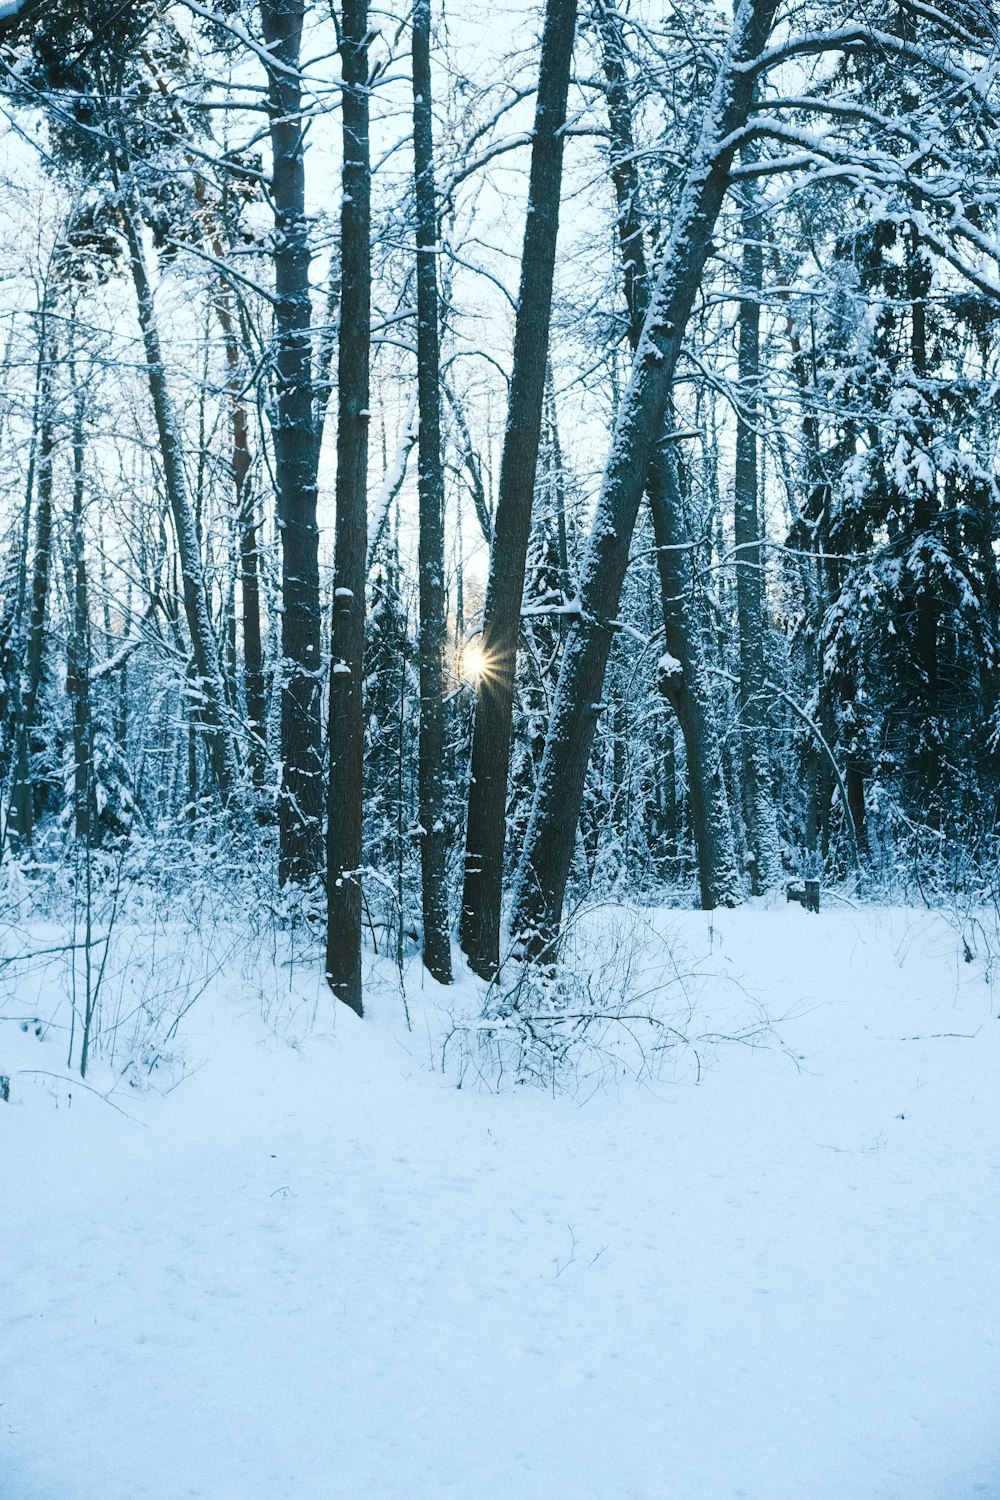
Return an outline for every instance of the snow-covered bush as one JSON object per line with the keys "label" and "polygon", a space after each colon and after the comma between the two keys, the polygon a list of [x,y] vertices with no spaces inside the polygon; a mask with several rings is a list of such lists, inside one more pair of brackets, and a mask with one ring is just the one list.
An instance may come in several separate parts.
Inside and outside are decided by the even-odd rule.
{"label": "snow-covered bush", "polygon": [[685,945],[661,918],[634,906],[609,903],[580,908],[562,932],[559,966],[550,970],[509,958],[485,992],[477,990],[478,1010],[454,1011],[441,1048],[441,1068],[460,1086],[472,1083],[498,1090],[519,1084],[551,1091],[581,1093],[626,1079],[648,1082],[685,1066],[698,1078],[706,1057],[720,1042],[758,1043],[773,1037],[772,1022],[763,1009],[721,972],[710,947],[699,954]]}

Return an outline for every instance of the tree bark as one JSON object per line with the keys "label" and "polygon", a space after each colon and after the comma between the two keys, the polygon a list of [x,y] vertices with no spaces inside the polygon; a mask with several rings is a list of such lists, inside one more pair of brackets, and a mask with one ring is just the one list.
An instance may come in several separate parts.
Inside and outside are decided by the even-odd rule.
{"label": "tree bark", "polygon": [[698,582],[691,528],[687,523],[677,453],[670,447],[656,454],[647,479],[664,617],[666,653],[660,664],[659,687],[675,712],[685,745],[692,836],[695,846],[701,907],[706,910],[737,905],[741,896],[714,689],[706,653],[707,607]]}
{"label": "tree bark", "polygon": [[255,501],[252,492],[248,492],[241,511],[240,540],[240,569],[242,600],[242,623],[244,662],[244,682],[250,743],[249,757],[253,786],[259,791],[264,784],[267,741],[266,700],[260,605],[258,524]]}
{"label": "tree bark", "polygon": [[[243,669],[249,743],[248,759],[255,789],[260,790],[264,783],[266,748],[266,707],[260,605],[258,527],[255,498],[251,481],[252,460],[247,405],[242,393],[242,365],[237,327],[230,304],[230,287],[221,277],[215,305],[217,316],[222,329],[228,368],[231,417],[232,461],[242,605]],[[217,238],[215,247],[218,258],[223,257],[221,239]]]}
{"label": "tree bark", "polygon": [[[569,545],[566,508],[566,479],[559,430],[552,369],[550,362],[547,368],[545,401],[550,463],[549,472],[552,504],[555,513],[558,566],[558,584],[563,603],[568,604],[572,596],[572,584],[569,561]],[[564,612],[559,617],[559,637],[564,641],[568,631],[568,619]]]}
{"label": "tree bark", "polygon": [[[676,715],[685,743],[692,829],[698,868],[701,905],[706,909],[735,904],[739,898],[739,881],[722,766],[722,753],[714,702],[703,650],[704,614],[697,592],[691,545],[691,528],[686,525],[676,455],[656,455],[647,477],[647,493],[652,519],[667,650],[658,683]],[[596,0],[595,17],[599,31],[607,92],[613,182],[618,209],[618,235],[629,316],[629,337],[634,352],[638,349],[651,291],[640,205],[633,128],[620,19],[602,0]]]}
{"label": "tree bark", "polygon": [[363,667],[367,549],[367,499],[370,337],[370,193],[367,0],[344,0],[341,29],[343,161],[341,228],[341,305],[338,362],[339,415],[337,441],[335,576],[329,716],[330,773],[327,876],[327,978],[335,994],[361,1016],[363,1012],[361,961],[363,754],[364,750]]}
{"label": "tree bark", "polygon": [[[942,610],[931,568],[917,584],[915,604],[914,653],[923,712],[916,742],[915,769],[916,807],[932,828],[939,828],[941,821],[941,708],[939,646],[939,623]],[[922,256],[918,231],[911,225],[905,246],[907,294],[910,305],[910,350],[914,379],[925,383],[928,371],[927,299],[930,289],[931,273]],[[934,478],[922,475],[912,481],[913,529],[918,545],[939,546],[938,509]],[[912,438],[913,447],[927,452],[932,446],[933,436],[929,421],[917,419]],[[856,827],[863,819],[853,810]],[[861,790],[862,808],[864,791],[862,782]]]}
{"label": "tree bark", "polygon": [[753,185],[746,186],[742,214],[742,294],[739,310],[738,358],[739,400],[737,411],[734,517],[740,673],[738,697],[742,756],[742,801],[747,835],[749,872],[753,894],[758,895],[777,886],[782,874],[769,748],[765,617],[766,595],[760,519],[757,432],[760,415],[757,391],[760,377],[760,297],[763,281],[763,255],[761,218],[753,203]]}
{"label": "tree bark", "polygon": [[[35,493],[43,398],[48,390],[46,363],[49,347],[47,326],[48,292],[46,287],[38,307],[38,344],[32,417],[32,433],[16,547],[11,554],[3,582],[3,603],[0,623],[0,778],[5,786],[16,755],[22,685],[21,672],[25,643],[25,624],[29,593],[29,556],[31,549],[31,525]],[[9,828],[5,821],[0,837],[0,856]]]}
{"label": "tree bark", "polygon": [[7,831],[14,852],[30,847],[34,830],[35,789],[31,763],[31,742],[36,716],[44,663],[46,633],[45,626],[51,567],[52,541],[53,454],[55,446],[55,425],[53,405],[52,379],[57,357],[55,346],[46,341],[39,370],[38,445],[36,472],[36,504],[35,543],[28,596],[28,625],[17,695],[12,784]]}
{"label": "tree bark", "polygon": [[419,653],[420,713],[418,767],[424,964],[435,979],[447,985],[452,977],[448,914],[446,795],[446,726],[443,693],[443,658],[446,636],[444,580],[444,489],[441,453],[441,411],[438,286],[436,261],[438,237],[434,157],[430,46],[430,0],[413,0],[414,153],[417,263],[417,298],[419,553]]}
{"label": "tree bark", "polygon": [[85,455],[84,432],[85,395],[83,387],[75,384],[73,422],[73,471],[71,549],[73,602],[73,620],[67,652],[67,692],[73,706],[74,773],[73,806],[76,837],[90,842],[96,830],[91,826],[93,749],[90,705],[90,631],[88,586],[84,527],[84,465]]}
{"label": "tree bark", "polygon": [[218,791],[224,803],[238,790],[239,764],[235,742],[226,713],[226,693],[211,622],[203,564],[194,513],[185,476],[180,433],[170,397],[150,284],[137,222],[130,205],[122,201],[121,221],[129,252],[130,264],[146,358],[147,376],[158,436],[166,491],[173,519],[181,568],[185,613],[192,645],[192,661],[200,719],[207,732],[209,756]]}
{"label": "tree bark", "polygon": [[488,978],[498,965],[510,744],[517,645],[543,407],[563,159],[563,135],[577,8],[576,0],[547,0],[541,55],[511,380],[481,642],[486,667],[478,683],[472,754],[461,931],[462,946],[474,971]]}
{"label": "tree bark", "polygon": [[277,419],[273,431],[278,522],[282,545],[282,652],[281,743],[282,781],[279,808],[279,877],[282,882],[307,883],[318,874],[321,863],[322,764],[321,759],[320,604],[318,559],[317,490],[311,361],[310,253],[305,205],[304,140],[299,62],[305,0],[260,0],[263,36],[277,65],[268,70],[268,104],[272,162],[272,194],[275,222],[275,376]]}
{"label": "tree bark", "polygon": [[741,0],[704,122],[701,143],[691,164],[644,327],[630,380],[620,408],[581,577],[580,612],[567,645],[528,832],[516,880],[511,931],[533,959],[551,952],[558,931],[584,785],[636,515],[656,448],[663,443],[675,367],[728,182],[728,171],[751,104],[754,84],[745,67],[762,49],[770,32],[777,0]]}
{"label": "tree bark", "polygon": [[[246,402],[243,393],[243,376],[238,322],[232,311],[232,284],[221,272],[213,305],[222,332],[229,377],[228,385],[231,408],[232,464],[236,506],[236,526],[240,556],[239,573],[242,591],[244,655],[244,685],[249,736],[249,760],[254,787],[259,790],[263,786],[266,748],[264,669],[261,636],[257,530],[254,497],[250,488],[251,456]],[[195,198],[205,223],[212,226],[209,241],[212,253],[221,266],[226,254],[221,224],[212,206],[206,182],[194,153],[185,153],[192,171]],[[163,99],[170,100],[169,84],[151,54],[143,49],[142,57]],[[180,109],[171,106],[170,115],[179,139],[189,133]],[[230,619],[230,655],[235,660],[235,604]],[[235,670],[231,675],[235,689]]]}
{"label": "tree bark", "polygon": [[[831,489],[821,447],[819,422],[816,415],[810,362],[793,318],[788,292],[776,292],[786,306],[785,330],[791,356],[790,365],[799,399],[799,424],[804,462],[805,505],[792,504],[793,484],[791,473],[786,478],[786,489],[794,513],[787,533],[786,546],[799,554],[799,574],[809,623],[804,644],[807,679],[816,683],[816,722],[829,746],[837,741],[830,681],[823,667],[822,635],[824,619],[834,592],[828,564],[820,554],[830,550],[827,535]],[[835,785],[829,758],[811,734],[804,755],[808,787],[806,838],[811,874],[818,875],[829,849],[830,816]],[[853,451],[854,437],[849,424],[841,441],[843,454]],[[772,267],[780,281],[786,280],[778,253],[772,251]]]}

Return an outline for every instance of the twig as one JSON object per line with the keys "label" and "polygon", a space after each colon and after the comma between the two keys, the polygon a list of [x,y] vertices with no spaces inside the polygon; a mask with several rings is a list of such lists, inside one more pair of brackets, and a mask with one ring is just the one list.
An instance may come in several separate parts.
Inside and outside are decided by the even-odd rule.
{"label": "twig", "polygon": [[67,1084],[71,1089],[79,1087],[93,1094],[114,1110],[132,1122],[144,1128],[148,1128],[147,1124],[133,1116],[112,1101],[108,1096],[77,1078],[70,1078],[47,1070],[33,1069],[18,1069],[14,1076],[45,1076]]}

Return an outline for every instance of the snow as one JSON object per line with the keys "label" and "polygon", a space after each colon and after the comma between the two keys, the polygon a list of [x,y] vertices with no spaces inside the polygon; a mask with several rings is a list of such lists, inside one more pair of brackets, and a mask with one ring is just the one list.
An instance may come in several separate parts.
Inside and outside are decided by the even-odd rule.
{"label": "snow", "polygon": [[377,548],[385,529],[392,504],[404,481],[409,455],[417,441],[419,433],[418,410],[418,392],[415,386],[411,393],[396,452],[392,462],[386,470],[381,487],[370,512],[367,553],[368,565],[372,564]]}
{"label": "snow", "polygon": [[[0,1072],[11,1076],[11,1103],[0,1105],[2,1145],[0,1416],[3,1500],[429,1500],[434,1497],[602,1500],[970,1500],[1000,1496],[999,1022],[983,962],[962,963],[960,937],[939,914],[825,908],[817,918],[796,908],[591,919],[594,972],[623,969],[629,942],[638,994],[657,988],[689,1037],[643,1085],[600,1069],[553,1097],[532,1089],[457,1088],[440,1066],[445,1005],[476,1007],[471,980],[446,993],[409,967],[410,1032],[383,961],[372,959],[366,1020],[333,1008],[313,954],[226,962],[178,1028],[186,1063],[169,1092],[116,1090],[109,1105],[65,1078],[64,1042],[11,1019],[0,1025]],[[50,1018],[56,972],[40,968],[4,992],[3,1015]],[[731,1030],[764,1010],[778,1033],[759,1046],[720,1045],[702,1033]],[[106,1063],[87,1080],[102,1092],[113,1076]]]}

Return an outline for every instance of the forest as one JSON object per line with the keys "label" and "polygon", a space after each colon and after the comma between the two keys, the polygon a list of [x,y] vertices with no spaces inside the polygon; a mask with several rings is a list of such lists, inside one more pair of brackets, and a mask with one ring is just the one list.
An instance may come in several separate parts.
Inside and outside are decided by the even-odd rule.
{"label": "forest", "polygon": [[[19,1101],[65,1196],[79,1212],[79,1299],[100,1283],[102,1228],[79,1183],[145,1180],[144,1156],[112,1132],[136,1110],[166,1150],[168,1104],[193,1141],[243,1130],[264,1162],[310,1158],[305,1121],[323,1119],[360,1216],[380,1194],[424,1222],[394,1156],[409,1108],[436,1209],[448,1217],[468,1189],[488,1221],[487,1136],[509,1130],[503,1181],[552,1172],[531,1205],[569,1198],[558,1233],[630,1147],[625,1113],[601,1145],[597,1112],[621,1083],[692,1089],[731,1067],[734,1104],[711,1117],[716,1135],[781,1158],[778,1221],[814,1250],[851,1239],[821,1205],[836,1110],[795,1093],[780,1066],[835,1056],[852,1100],[847,1035],[893,1134],[928,1075],[938,1102],[907,1170],[861,1191],[891,1205],[884,1303],[912,1216],[926,1213],[930,1262],[967,1258],[965,1325],[985,1391],[1000,1378],[978,1334],[998,1292],[983,1238],[938,1245],[978,1214],[991,1087],[1000,927],[1000,16],[991,0],[415,0],[394,8],[336,0],[0,0],[0,1128]],[[86,1358],[65,1391],[65,1448],[91,1452],[81,1471],[17,1468],[11,1499],[391,1500],[395,1495],[681,1500],[938,1500],[1000,1495],[1000,1458],[975,1405],[926,1422],[946,1470],[892,1427],[868,1477],[854,1422],[877,1397],[860,1387],[825,1474],[753,1457],[753,1407],[730,1432],[743,1457],[700,1468],[712,1422],[688,1415],[692,1449],[673,1488],[645,1436],[588,1456],[583,1398],[565,1396],[566,1449],[513,1408],[526,1436],[503,1476],[481,1465],[496,1392],[487,1374],[450,1468],[424,1441],[439,1419],[418,1403],[397,1466],[363,1467],[392,1431],[345,1395],[344,1431],[365,1432],[342,1474],[311,1429],[298,1477],[265,1437],[246,1471],[198,1437],[183,1489],[183,1426],[157,1436],[135,1488],[87,1448]],[[163,1155],[164,1190],[211,1272],[229,1233]],[[432,1079],[493,1096],[523,1084],[524,1113],[457,1118]],[[600,1094],[560,1185],[560,1127],[530,1111]],[[833,1021],[855,992],[879,1027],[914,1043],[887,1084],[860,1009]],[[260,1072],[243,1024],[251,1013],[265,1050],[286,1041],[308,1074]],[[401,1312],[378,1311],[392,1250],[374,1227],[378,1248],[364,1278],[392,1349]],[[674,1164],[708,1224],[723,1210],[701,1179],[693,1135]],[[830,1122],[809,1160],[781,1156],[779,1099],[796,1141]],[[302,1207],[285,1249],[306,1267],[319,1222]],[[648,1210],[639,1169],[615,1187],[622,1222]],[[187,1265],[165,1222],[147,1220],[138,1244]],[[636,1140],[660,1157],[660,1117],[636,1102]],[[573,1342],[564,1306],[516,1315]],[[321,1379],[319,1350],[285,1372],[290,1393]],[[323,1037],[337,1045],[339,1104],[325,1102]],[[611,1304],[639,1316],[622,1285],[597,1297],[612,1348]],[[901,1313],[887,1340],[904,1364],[916,1321]],[[461,1406],[461,1370],[441,1353],[435,1376]],[[646,1398],[627,1385],[616,1408],[623,1434]],[[579,1273],[577,1220],[552,1263]],[[781,1218],[800,1190],[814,1207],[806,1230]],[[41,1197],[31,1234],[54,1234],[55,1197]],[[300,1419],[290,1395],[272,1422],[283,1443]],[[579,1256],[607,1276],[597,1222]],[[445,1140],[480,1130],[452,1175]],[[365,1260],[364,1236],[352,1219],[342,1256]],[[195,1079],[210,1052],[244,1060]],[[937,1066],[965,1038],[977,1061]],[[227,1268],[249,1302],[265,1283]],[[854,1330],[869,1322],[846,1271]],[[767,1353],[794,1380],[792,1345]],[[232,1177],[217,1198],[240,1224]],[[557,1367],[541,1332],[538,1379]],[[399,1083],[400,1053],[425,1083]],[[347,1363],[368,1358],[358,1324]],[[494,1224],[499,1266],[512,1225]]]}
{"label": "forest", "polygon": [[604,6],[548,5],[537,43],[500,57],[459,17],[434,34],[427,8],[388,27],[349,5],[341,16],[285,0],[258,8],[148,5],[6,6],[2,36],[6,128],[1,633],[4,857],[31,865],[186,843],[208,861],[233,860],[327,921],[326,970],[334,993],[360,1013],[362,944],[418,941],[429,974],[448,982],[453,928],[474,972],[489,977],[506,954],[553,959],[565,906],[619,890],[725,907],[802,878],[854,879],[874,892],[982,880],[995,860],[1000,676],[995,390],[998,316],[996,19],[989,5],[889,5],[877,15],[759,5],[653,21]]}

